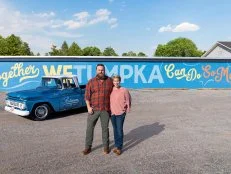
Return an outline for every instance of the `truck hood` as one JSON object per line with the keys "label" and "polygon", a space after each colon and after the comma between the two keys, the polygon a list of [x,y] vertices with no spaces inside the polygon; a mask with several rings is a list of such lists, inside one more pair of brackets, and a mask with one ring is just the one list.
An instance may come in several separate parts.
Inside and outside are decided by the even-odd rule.
{"label": "truck hood", "polygon": [[30,90],[25,90],[21,91],[13,92],[8,93],[7,96],[11,98],[18,98],[24,100],[33,98],[37,98],[53,96],[53,95],[58,94],[58,90],[56,89],[51,89],[42,87],[38,87],[38,88]]}

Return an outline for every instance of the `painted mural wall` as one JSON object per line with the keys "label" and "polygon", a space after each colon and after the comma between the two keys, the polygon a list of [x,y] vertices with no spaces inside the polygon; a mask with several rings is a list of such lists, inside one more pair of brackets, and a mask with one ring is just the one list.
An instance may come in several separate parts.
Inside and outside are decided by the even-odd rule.
{"label": "painted mural wall", "polygon": [[74,74],[78,75],[79,81],[82,84],[86,84],[89,79],[95,76],[95,68],[98,63],[103,63],[106,67],[106,75],[111,76],[118,73],[122,78],[122,85],[128,88],[138,89],[143,88],[185,88],[189,89],[206,88],[231,88],[231,60],[223,61],[216,60],[212,61],[200,60],[202,61],[166,60],[163,61],[159,60],[153,60],[147,59],[146,61],[140,60],[121,59],[123,60],[118,59],[108,61],[104,59],[99,60],[97,59],[89,61],[90,60],[82,59],[81,61],[73,59],[71,61],[59,60],[53,61],[55,60],[45,61],[28,61],[28,59],[25,61],[0,61],[0,91],[5,91],[5,92],[36,88],[40,85],[41,76],[52,75],[56,75],[65,74],[69,75]]}

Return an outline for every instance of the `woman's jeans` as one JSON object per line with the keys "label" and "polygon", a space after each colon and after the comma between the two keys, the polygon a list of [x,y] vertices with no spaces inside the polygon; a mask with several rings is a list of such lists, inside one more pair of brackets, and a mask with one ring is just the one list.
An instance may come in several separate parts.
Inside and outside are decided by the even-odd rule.
{"label": "woman's jeans", "polygon": [[115,115],[117,116],[113,115],[111,116],[111,120],[113,127],[114,133],[114,137],[115,147],[116,147],[121,150],[123,146],[123,136],[124,138],[123,126],[125,118],[126,113],[121,114],[123,115]]}

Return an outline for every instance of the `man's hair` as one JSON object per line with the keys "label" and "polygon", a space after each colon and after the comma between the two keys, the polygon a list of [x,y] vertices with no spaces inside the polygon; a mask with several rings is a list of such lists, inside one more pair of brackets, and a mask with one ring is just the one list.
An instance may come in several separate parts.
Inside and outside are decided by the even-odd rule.
{"label": "man's hair", "polygon": [[104,64],[97,64],[96,68],[96,70],[98,66],[103,66],[104,68],[105,70],[105,68]]}

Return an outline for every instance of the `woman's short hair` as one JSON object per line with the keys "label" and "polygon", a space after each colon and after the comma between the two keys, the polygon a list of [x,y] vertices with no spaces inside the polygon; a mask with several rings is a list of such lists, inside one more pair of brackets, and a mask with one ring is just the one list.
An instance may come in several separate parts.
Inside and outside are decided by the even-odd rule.
{"label": "woman's short hair", "polygon": [[113,75],[112,78],[112,80],[117,79],[118,79],[120,83],[121,81],[121,77],[118,75]]}

